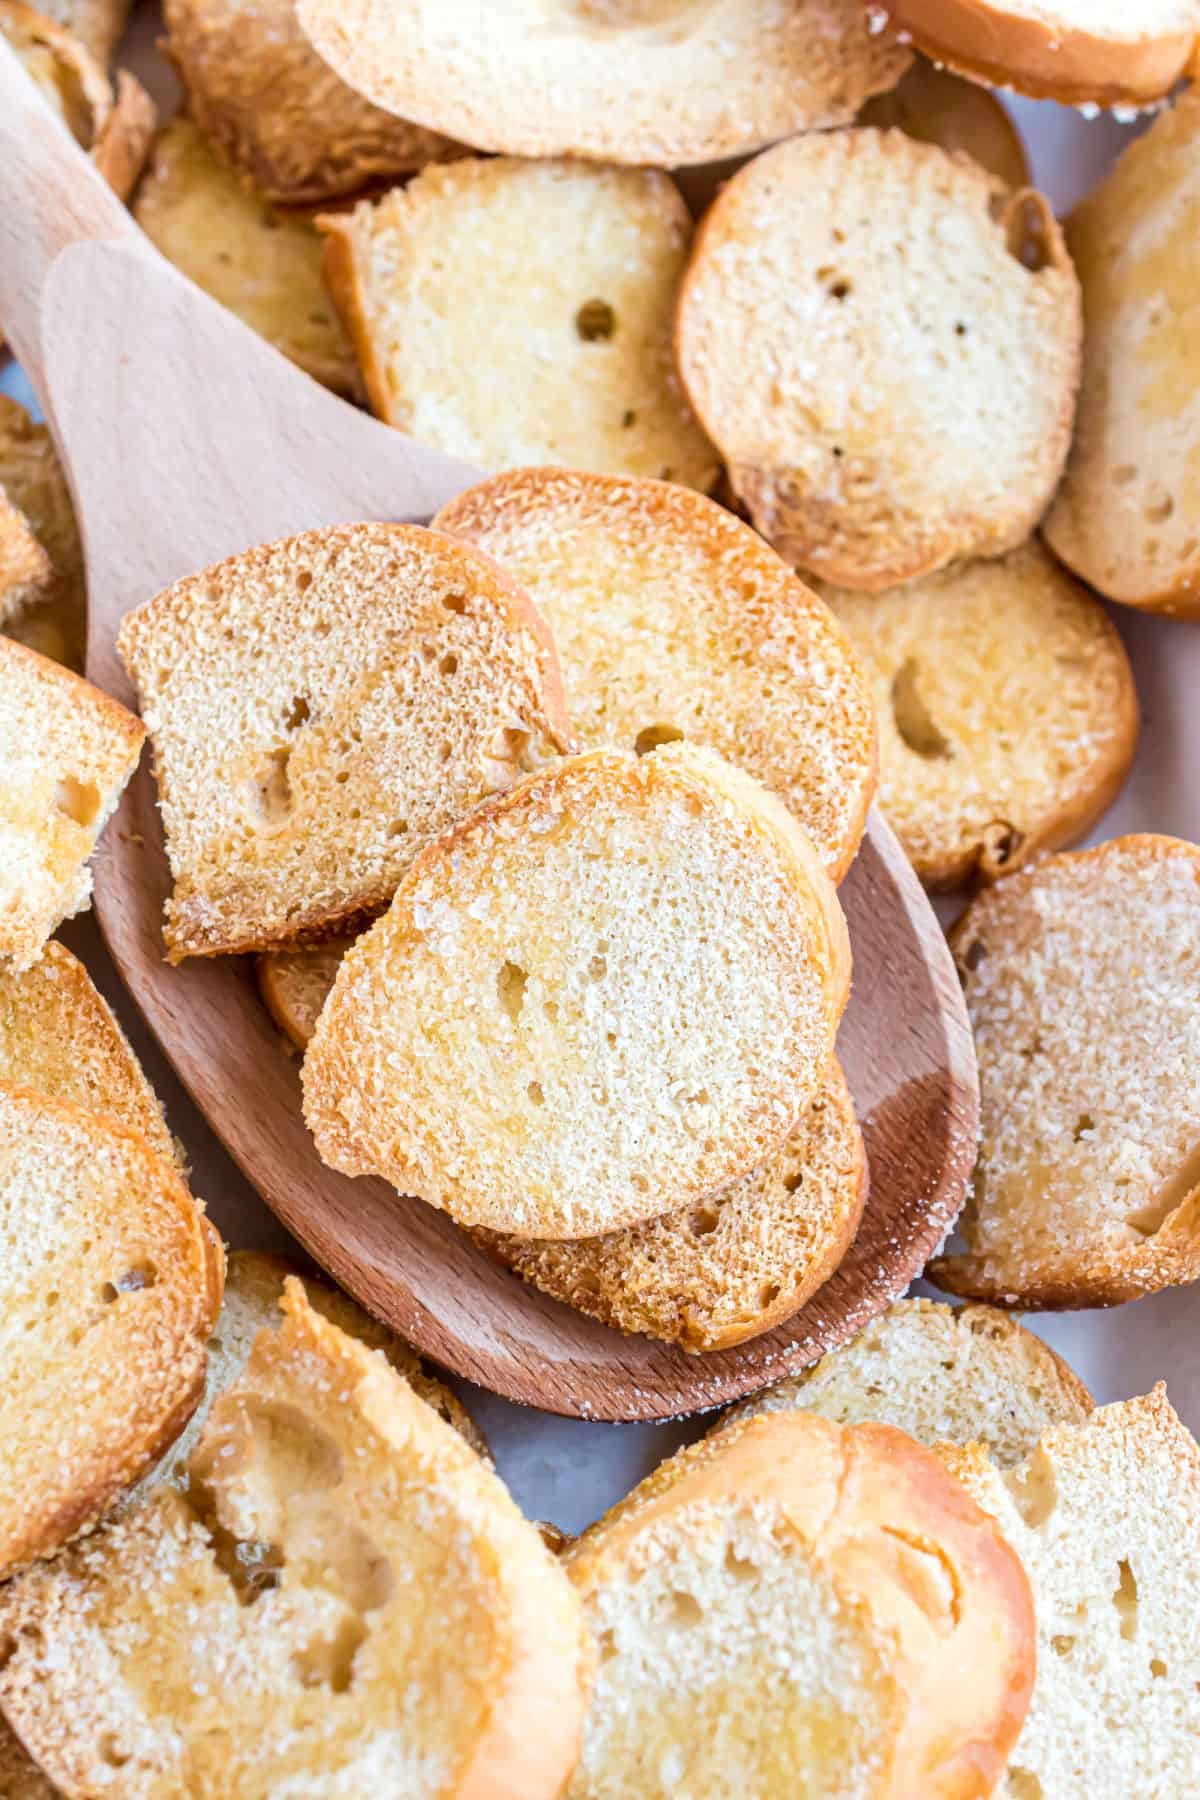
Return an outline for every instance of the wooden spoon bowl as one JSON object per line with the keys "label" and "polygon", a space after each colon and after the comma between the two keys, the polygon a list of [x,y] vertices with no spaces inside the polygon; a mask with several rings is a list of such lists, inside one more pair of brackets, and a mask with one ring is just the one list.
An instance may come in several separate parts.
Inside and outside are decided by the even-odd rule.
{"label": "wooden spoon bowl", "polygon": [[[842,893],[854,950],[854,991],[837,1043],[866,1135],[872,1189],[858,1240],[839,1271],[789,1323],[736,1349],[696,1356],[647,1339],[624,1337],[548,1299],[491,1262],[445,1215],[374,1180],[345,1178],[321,1165],[301,1116],[297,1064],[265,1012],[247,959],[198,960],[173,969],[163,960],[161,918],[169,882],[152,777],[144,761],[103,839],[96,862],[96,910],[112,957],[165,1051],[215,1131],[270,1206],[319,1263],[367,1307],[441,1364],[512,1399],[561,1413],[599,1419],[654,1419],[721,1405],[801,1367],[854,1334],[918,1274],[958,1213],[975,1150],[978,1099],[970,1032],[955,972],[936,918],[889,829],[876,814]],[[131,707],[136,700],[114,647],[120,616],[177,578],[238,550],[310,527],[358,519],[423,520],[479,473],[422,448],[324,392],[156,256],[0,44],[0,320],[38,392],[69,475],[83,533],[89,578],[88,676]]]}

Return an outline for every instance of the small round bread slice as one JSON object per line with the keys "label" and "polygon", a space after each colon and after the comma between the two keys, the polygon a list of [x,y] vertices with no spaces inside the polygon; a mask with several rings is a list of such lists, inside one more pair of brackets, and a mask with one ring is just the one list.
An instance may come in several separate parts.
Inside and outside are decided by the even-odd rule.
{"label": "small round bread slice", "polygon": [[859,114],[858,124],[884,130],[897,127],[916,140],[969,154],[975,162],[1014,190],[1029,185],[1030,167],[1019,131],[1000,98],[987,89],[921,57],[915,57],[909,69],[895,88],[868,101]]}
{"label": "small round bread slice", "polygon": [[404,188],[317,221],[326,234],[325,277],[359,358],[372,408],[379,417],[424,443],[488,470],[545,462],[664,478],[707,490],[716,480],[719,461],[682,395],[672,355],[672,316],[693,229],[686,206],[669,176],[656,170],[475,158],[428,170]]}
{"label": "small round bread slice", "polygon": [[406,176],[433,160],[460,153],[448,140],[375,107],[340,80],[308,42],[297,21],[294,0],[164,0],[167,46],[184,86],[189,113],[203,132],[266,198],[293,203],[323,201]]}
{"label": "small round bread slice", "polygon": [[51,581],[36,604],[5,625],[5,633],[43,655],[79,671],[83,668],[86,593],[81,545],[68,488],[48,426],[33,420],[23,407],[9,395],[0,393],[0,486],[29,523],[50,559]]}
{"label": "small round bread slice", "polygon": [[981,1143],[974,1181],[960,1225],[967,1249],[941,1255],[929,1268],[930,1279],[953,1292],[1010,1305],[1069,1308],[1113,1304],[1200,1276],[1200,856],[1200,848],[1168,837],[1143,835],[1115,839],[1089,851],[1051,857],[977,897],[954,928],[952,941],[975,1034],[981,1086]]}
{"label": "small round bread slice", "polygon": [[689,744],[671,744],[644,757],[605,749],[562,760],[474,812],[415,861],[384,918],[347,953],[303,1063],[304,1111],[323,1161],[350,1174],[376,1173],[467,1223],[530,1237],[588,1237],[696,1205],[749,1173],[781,1145],[811,1100],[830,1059],[850,980],[849,940],[837,899],[808,836],[773,795],[717,757]]}
{"label": "small round bread slice", "polygon": [[1038,853],[1060,847],[1083,835],[1114,800],[1129,770],[1137,744],[1138,708],[1133,675],[1121,638],[1101,605],[1063,571],[1034,540],[1000,559],[963,563],[884,594],[869,597],[823,587],[822,593],[872,674],[880,735],[880,804],[923,882],[936,890],[1008,874]]}
{"label": "small round bread slice", "polygon": [[1091,1396],[1077,1376],[1049,1346],[1006,1313],[980,1304],[956,1308],[924,1298],[899,1301],[852,1340],[799,1375],[778,1383],[730,1410],[723,1423],[761,1414],[797,1410],[818,1413],[844,1425],[874,1421],[894,1426],[924,1444],[985,1442],[997,1463],[1006,1466],[1022,1461],[1050,1426],[1083,1424],[1094,1406]]}
{"label": "small round bread slice", "polygon": [[1071,104],[1143,105],[1166,96],[1186,71],[1200,30],[1200,11],[1195,0],[1108,0],[886,0],[887,19],[931,57],[976,79]]}
{"label": "small round bread slice", "polygon": [[857,1231],[868,1191],[865,1150],[844,1076],[835,1058],[803,1118],[781,1148],[759,1170],[725,1192],[685,1212],[674,1212],[629,1230],[564,1242],[531,1240],[477,1231],[476,1239],[531,1285],[614,1328],[678,1343],[691,1353],[728,1348],[768,1331],[796,1313],[838,1267]]}
{"label": "small round bread slice", "polygon": [[1078,377],[1081,328],[1079,288],[1058,226],[1044,197],[1030,188],[1014,193],[966,156],[916,142],[902,132],[859,129],[794,139],[762,154],[732,178],[704,218],[681,290],[676,335],[679,369],[697,415],[727,461],[731,482],[758,528],[787,560],[844,586],[874,591],[917,577],[961,557],[999,554],[1026,539],[1052,498],[1068,451]]}
{"label": "small round bread slice", "polygon": [[867,96],[891,86],[907,64],[908,53],[853,0],[648,0],[518,0],[482,7],[471,0],[300,0],[297,16],[323,58],[354,88],[381,106],[486,150],[540,158],[563,155],[668,167],[717,159],[799,132],[847,123]]}
{"label": "small round bread slice", "polygon": [[563,673],[567,710],[583,747],[611,744],[637,750],[683,738],[713,748],[775,792],[808,830],[835,883],[845,874],[858,847],[876,782],[875,714],[864,672],[826,609],[759,537],[715,502],[662,483],[538,468],[504,474],[467,491],[442,509],[434,524],[479,546],[509,570],[534,600],[554,635]]}
{"label": "small round bread slice", "polygon": [[0,1082],[0,1159],[6,1175],[0,1193],[0,1479],[0,1579],[25,1562],[49,1553],[101,1515],[115,1496],[142,1473],[181,1430],[203,1391],[206,1341],[219,1304],[202,1217],[175,1170],[134,1132],[71,1104]]}
{"label": "small round bread slice", "polygon": [[261,996],[275,1023],[297,1050],[304,1051],[313,1034],[320,1012],[331,989],[342,959],[359,934],[345,934],[327,942],[299,949],[267,953],[256,959],[256,973]]}
{"label": "small round bread slice", "polygon": [[1188,94],[1129,148],[1068,221],[1068,240],[1083,289],[1087,320],[1077,431],[1062,486],[1045,523],[1045,536],[1057,555],[1100,592],[1129,606],[1200,618],[1200,389],[1195,378],[1194,308],[1200,277],[1200,96]]}
{"label": "small round bread slice", "polygon": [[595,1691],[567,1800],[726,1800],[773,1800],[800,1794],[840,1800],[907,1800],[988,1794],[999,1779],[1029,1704],[1034,1675],[1034,1614],[1027,1579],[993,1520],[946,1474],[933,1454],[887,1425],[843,1426],[796,1412],[734,1424],[671,1458],[577,1542],[564,1559],[600,1651]]}

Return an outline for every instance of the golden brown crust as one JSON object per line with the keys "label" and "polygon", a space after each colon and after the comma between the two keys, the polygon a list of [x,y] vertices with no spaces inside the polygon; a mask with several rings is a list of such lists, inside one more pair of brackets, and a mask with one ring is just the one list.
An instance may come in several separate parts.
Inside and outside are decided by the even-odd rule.
{"label": "golden brown crust", "polygon": [[321,269],[324,282],[353,350],[372,413],[391,424],[392,397],[386,373],[382,338],[373,330],[368,306],[364,263],[356,251],[362,228],[357,209],[347,212],[318,214],[314,222],[324,238]]}
{"label": "golden brown crust", "polygon": [[0,487],[0,624],[4,624],[11,616],[38,599],[53,577],[50,559],[23,514]]}
{"label": "golden brown crust", "polygon": [[1013,190],[1030,185],[1031,171],[1021,136],[1008,111],[993,92],[921,57],[915,58],[896,88],[870,99],[860,113],[856,123],[880,129],[897,128],[921,142],[933,143],[950,152],[964,152]]}
{"label": "golden brown crust", "polygon": [[129,71],[121,70],[116,73],[114,106],[96,139],[93,156],[96,167],[120,199],[129,199],[143,168],[157,124],[157,109],[149,94]]}
{"label": "golden brown crust", "polygon": [[1143,105],[1164,97],[1184,74],[1193,51],[1200,22],[1183,23],[1181,6],[1157,33],[1140,29],[1140,8],[1125,8],[1125,17],[1110,30],[1089,30],[1067,20],[1030,17],[1027,5],[996,0],[887,0],[888,17],[927,55],[973,79],[1016,88],[1026,94],[1070,104]]}
{"label": "golden brown crust", "polygon": [[296,1049],[303,1052],[311,1038],[318,1017],[344,955],[355,939],[348,935],[340,935],[326,943],[306,946],[296,950],[265,953],[256,958],[256,976],[261,996],[276,1025]]}
{"label": "golden brown crust", "polygon": [[0,393],[0,485],[29,522],[51,563],[51,580],[37,606],[6,624],[7,633],[30,647],[79,671],[83,666],[85,619],[85,585],[81,546],[70,496],[48,426],[34,422],[16,400]]}

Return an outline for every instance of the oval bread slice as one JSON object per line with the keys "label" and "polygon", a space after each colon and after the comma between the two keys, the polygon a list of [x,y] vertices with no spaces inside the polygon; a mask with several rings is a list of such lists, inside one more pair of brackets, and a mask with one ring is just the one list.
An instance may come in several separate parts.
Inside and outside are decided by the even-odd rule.
{"label": "oval bread slice", "polygon": [[469,547],[416,526],[377,524],[330,527],[243,553],[173,586],[124,618],[117,646],[137,686],[152,739],[166,842],[175,888],[167,903],[164,937],[171,960],[301,941],[381,911],[419,848],[477,803],[569,745],[554,647],[541,618],[509,577]]}
{"label": "oval bread slice", "polygon": [[324,1161],[348,1173],[376,1173],[470,1224],[536,1237],[587,1237],[690,1206],[749,1173],[781,1144],[814,1094],[830,1058],[849,983],[849,942],[836,896],[805,833],[772,795],[710,753],[675,743],[644,757],[603,749],[562,761],[477,811],[416,860],[384,919],[345,956],[302,1067],[305,1113]]}
{"label": "oval bread slice", "polygon": [[167,1487],[59,1561],[9,1585],[0,1596],[0,1639],[10,1651],[0,1677],[0,1701],[15,1729],[57,1784],[73,1796],[115,1790],[132,1800],[253,1800],[290,1794],[404,1796],[404,1800],[556,1800],[574,1760],[587,1693],[590,1658],[571,1585],[497,1477],[385,1362],[307,1306],[299,1282],[288,1280],[281,1326],[259,1334],[241,1378],[215,1405],[191,1461],[188,1496]]}
{"label": "oval bread slice", "polygon": [[841,1427],[810,1414],[789,1413],[728,1426],[664,1464],[567,1552],[566,1563],[598,1645],[600,1663],[580,1761],[566,1792],[569,1800],[676,1800],[677,1796],[771,1800],[798,1793],[848,1800],[938,1800],[991,1793],[1027,1710],[1034,1670],[1032,1601],[1021,1566],[990,1518],[945,1474],[934,1455],[888,1426]]}
{"label": "oval bread slice", "polygon": [[1200,97],[1186,95],[1129,148],[1068,221],[1068,239],[1083,288],[1087,325],[1077,431],[1062,488],[1046,521],[1046,537],[1057,555],[1099,591],[1126,604],[1191,617],[1200,616],[1200,393],[1195,378],[1195,298],[1200,285]]}
{"label": "oval bread slice", "polygon": [[880,734],[880,804],[926,885],[944,889],[1008,874],[1036,855],[1081,837],[1113,802],[1127,774],[1137,745],[1138,708],[1133,676],[1121,638],[1102,607],[1033,540],[1000,559],[966,562],[883,594],[866,596],[825,588],[823,595],[863,659],[873,681]]}
{"label": "oval bread slice", "polygon": [[886,11],[891,22],[934,59],[978,79],[1069,104],[1144,104],[1167,95],[1186,70],[1200,29],[1200,10],[1194,0],[1141,0],[1133,7],[1125,0],[887,0]]}
{"label": "oval bread slice", "polygon": [[1200,980],[1200,848],[1171,838],[1145,835],[1116,839],[1085,852],[1049,858],[976,898],[951,936],[975,1036],[981,1087],[981,1152],[960,1228],[967,1249],[942,1255],[930,1266],[929,1276],[950,1291],[1009,1304],[1062,1307],[1114,1304],[1200,1275]]}
{"label": "oval bread slice", "polygon": [[6,1175],[0,1194],[0,1436],[0,1577],[26,1561],[49,1553],[97,1518],[120,1491],[139,1476],[181,1429],[203,1391],[206,1341],[221,1298],[200,1213],[173,1168],[132,1131],[71,1104],[0,1082],[0,1159]]}
{"label": "oval bread slice", "polygon": [[299,949],[267,953],[257,959],[256,972],[261,996],[277,1026],[298,1050],[305,1050],[313,1034],[321,1010],[328,996],[343,958],[358,934],[340,936],[327,942]]}
{"label": "oval bread slice", "polygon": [[35,650],[78,671],[83,667],[86,595],[81,548],[70,495],[48,426],[34,421],[19,403],[6,394],[0,394],[0,486],[26,519],[49,558],[52,579],[36,604],[5,624],[5,633]]}
{"label": "oval bread slice", "polygon": [[733,488],[761,531],[785,559],[841,585],[873,591],[920,576],[960,557],[999,554],[1027,538],[1053,496],[1069,446],[1080,353],[1080,290],[1047,200],[1031,189],[1014,194],[968,158],[893,131],[857,130],[796,138],[762,154],[733,177],[704,218],[681,290],[676,335],[679,369],[697,415],[726,460]]}
{"label": "oval bread slice", "polygon": [[714,749],[776,792],[809,832],[835,883],[844,875],[859,845],[875,783],[875,719],[864,673],[821,603],[751,530],[715,503],[663,483],[541,469],[514,471],[468,490],[441,510],[434,524],[493,555],[521,583],[547,620],[558,648],[570,718],[584,748],[608,743],[639,751],[660,742],[688,739]]}
{"label": "oval bread slice", "polygon": [[891,86],[906,65],[907,53],[851,0],[788,0],[631,0],[513,0],[486,8],[465,0],[300,0],[297,16],[323,58],[354,88],[391,112],[430,124],[484,150],[538,157],[565,155],[667,167],[716,159],[801,131],[847,123],[867,96]]}
{"label": "oval bread slice", "polygon": [[1058,1424],[1083,1424],[1094,1404],[1082,1382],[1052,1349],[1008,1314],[980,1304],[956,1308],[921,1298],[898,1301],[851,1341],[800,1374],[771,1386],[728,1412],[726,1421],[780,1411],[813,1411],[844,1425],[874,1421],[894,1426],[932,1449],[944,1441],[965,1444],[983,1440],[1000,1466],[1016,1464],[1033,1449],[1043,1431]]}
{"label": "oval bread slice", "polygon": [[949,152],[961,151],[1008,186],[1017,190],[1030,184],[1030,167],[1020,134],[1000,98],[987,89],[921,57],[916,57],[896,87],[869,100],[860,112],[857,123],[883,130],[897,128],[919,141],[938,145]]}
{"label": "oval bread slice", "polygon": [[671,479],[706,490],[717,478],[717,459],[680,390],[672,355],[671,319],[692,233],[688,210],[669,176],[655,170],[475,158],[428,170],[404,188],[317,221],[327,236],[325,275],[361,364],[375,414],[420,441],[488,470],[546,462]]}
{"label": "oval bread slice", "polygon": [[456,145],[373,106],[340,80],[310,45],[299,26],[292,0],[164,0],[167,46],[182,80],[191,117],[203,132],[266,198],[295,203],[322,201],[407,175],[431,160],[459,153]]}

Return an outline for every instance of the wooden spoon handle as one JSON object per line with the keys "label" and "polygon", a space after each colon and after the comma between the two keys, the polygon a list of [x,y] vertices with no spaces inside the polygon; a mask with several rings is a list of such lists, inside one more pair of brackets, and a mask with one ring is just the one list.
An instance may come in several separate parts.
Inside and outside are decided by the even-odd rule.
{"label": "wooden spoon handle", "polygon": [[[41,296],[47,272],[61,250],[79,240],[140,236],[130,217],[61,120],[57,118],[4,39],[0,35],[0,327],[28,375],[44,407],[47,399],[41,337]],[[87,318],[80,318],[80,331],[87,332]]]}

